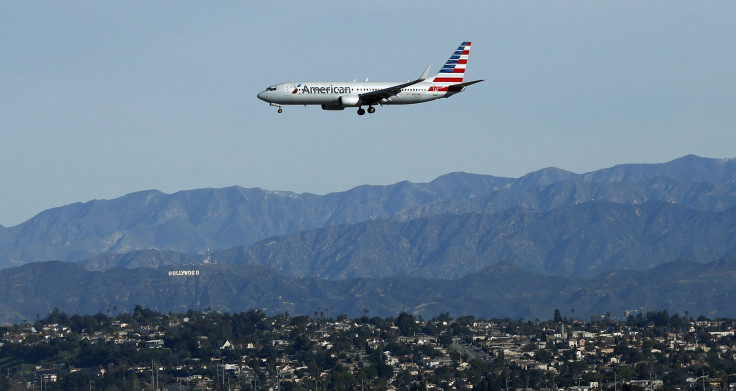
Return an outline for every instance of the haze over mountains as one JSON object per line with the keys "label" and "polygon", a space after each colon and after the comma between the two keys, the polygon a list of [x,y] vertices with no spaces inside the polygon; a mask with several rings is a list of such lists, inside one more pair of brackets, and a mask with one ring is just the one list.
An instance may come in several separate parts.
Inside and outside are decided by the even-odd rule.
{"label": "haze over mountains", "polygon": [[518,208],[545,211],[590,201],[603,201],[633,205],[651,201],[669,202],[703,211],[724,211],[736,205],[736,160],[702,158],[690,155],[664,164],[627,164],[580,175],[553,168],[540,170],[517,179],[459,173],[445,175],[425,184],[402,182],[388,186],[362,186],[343,192],[323,196],[237,187],[195,190],[166,194],[153,190],[134,193],[112,200],[99,200],[69,205],[44,211],[26,222],[0,231],[0,267],[47,260],[76,261],[104,253],[118,254],[147,249],[171,250],[191,254],[204,254],[208,249],[217,250],[254,243],[268,237],[293,234],[309,229],[388,218],[403,221],[432,216],[471,213],[492,214]]}
{"label": "haze over mountains", "polygon": [[[45,276],[42,264],[64,269],[68,265],[44,262],[29,269],[22,264],[55,260],[76,262],[90,270],[103,271],[118,267],[153,268],[169,265],[200,264],[210,250],[208,259],[246,281],[256,272],[293,285],[306,284],[325,288],[318,300],[341,297],[346,303],[377,302],[373,295],[385,291],[386,287],[360,293],[364,299],[349,299],[341,284],[358,277],[368,285],[414,281],[417,287],[428,284],[456,284],[464,278],[496,281],[488,275],[511,268],[534,278],[572,279],[571,285],[587,284],[615,270],[647,270],[682,258],[705,265],[736,253],[736,159],[710,159],[690,155],[663,164],[626,164],[581,175],[553,168],[543,169],[515,179],[462,173],[447,174],[425,184],[402,182],[387,186],[361,186],[344,192],[318,195],[239,188],[204,189],[165,194],[154,190],[135,193],[112,200],[89,201],[47,210],[18,226],[0,228],[0,266],[5,276],[17,269]],[[421,293],[410,290],[401,293],[391,292],[394,308],[416,309],[409,303],[422,304],[421,312],[439,308],[407,297]],[[179,303],[230,303],[220,309],[234,310],[241,305],[216,295],[205,298],[190,294]],[[496,291],[491,294],[508,299],[497,308],[528,308],[528,313],[538,313],[537,305],[546,301],[536,297],[537,304],[510,306],[510,297]],[[617,304],[625,293],[608,286],[608,302]],[[477,288],[480,302],[487,308],[491,291]],[[22,313],[12,303],[1,299],[8,313]],[[154,273],[149,269],[135,272],[116,269],[118,275]],[[723,261],[719,265],[728,275],[731,263]],[[262,297],[279,296],[278,291],[263,291]],[[711,305],[713,312],[724,311],[728,308]],[[531,292],[516,292],[522,297],[534,297]],[[269,308],[276,309],[278,301],[269,301]],[[287,289],[275,283],[271,289]],[[79,274],[90,273],[76,266]],[[603,307],[585,304],[591,310]],[[636,280],[626,280],[631,288]],[[74,307],[88,312],[88,307]]]}
{"label": "haze over mountains", "polygon": [[723,212],[701,212],[677,205],[655,201],[633,206],[601,202],[590,202],[543,212],[514,209],[495,215],[471,214],[423,218],[404,223],[385,220],[308,231],[214,254],[212,259],[220,263],[240,263],[265,265],[291,277],[339,279],[403,276],[453,279],[477,272],[495,263],[510,262],[538,273],[576,277],[593,277],[603,272],[620,269],[643,270],[682,257],[703,263],[736,252],[736,207]]}
{"label": "haze over mountains", "polygon": [[693,315],[730,316],[736,315],[736,303],[733,299],[736,274],[736,255],[705,264],[699,264],[683,260],[672,262],[644,272],[611,272],[589,280],[536,274],[509,263],[498,264],[456,280],[398,277],[333,281],[328,280],[288,278],[265,267],[249,265],[198,265],[199,275],[170,277],[168,271],[182,268],[138,269],[113,268],[105,272],[91,272],[76,264],[57,262],[35,263],[0,271],[0,284],[7,288],[0,291],[0,322],[33,319],[37,313],[44,314],[55,306],[68,313],[129,312],[136,304],[160,311],[185,312],[189,309],[236,312],[261,308],[268,312],[312,315],[314,311],[329,310],[328,316],[347,315],[360,318],[368,308],[371,316],[395,316],[404,311],[429,317],[448,312],[454,316],[471,315],[488,318],[497,317],[550,319],[557,307],[567,316],[586,319],[593,314],[620,316],[625,311],[667,310],[670,314],[688,312]]}

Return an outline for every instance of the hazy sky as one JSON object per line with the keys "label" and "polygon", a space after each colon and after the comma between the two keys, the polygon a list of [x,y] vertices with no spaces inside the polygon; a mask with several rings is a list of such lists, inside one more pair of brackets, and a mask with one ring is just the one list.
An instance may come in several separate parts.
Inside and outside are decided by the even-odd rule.
{"label": "hazy sky", "polygon": [[[17,225],[45,209],[95,199],[112,199],[138,190],[157,189],[168,193],[196,188],[238,186],[323,194],[366,184],[389,184],[404,180],[425,182],[443,174],[456,171],[516,177],[550,165],[580,173],[624,163],[664,162],[690,153],[708,157],[736,157],[736,1],[467,2],[426,1],[312,2],[92,1],[5,1],[0,16],[0,225]],[[363,79],[404,81],[418,77],[428,64],[436,72],[461,41],[473,41],[466,78],[487,80],[452,98],[418,105],[379,107],[374,115],[357,116],[354,109],[323,111],[318,107],[286,106],[282,115],[255,96],[268,85],[286,81]]]}

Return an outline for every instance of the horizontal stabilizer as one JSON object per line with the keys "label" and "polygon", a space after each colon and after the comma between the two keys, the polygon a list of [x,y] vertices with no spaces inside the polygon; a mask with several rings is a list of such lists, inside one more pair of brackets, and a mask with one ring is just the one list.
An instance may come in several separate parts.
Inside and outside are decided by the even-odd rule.
{"label": "horizontal stabilizer", "polygon": [[448,91],[453,92],[459,92],[464,91],[465,87],[484,81],[482,78],[481,80],[477,80],[463,83],[454,84],[448,87]]}
{"label": "horizontal stabilizer", "polygon": [[481,80],[478,80],[462,83],[454,85],[455,86],[460,86],[465,87],[474,84],[484,81],[484,79],[479,79]]}

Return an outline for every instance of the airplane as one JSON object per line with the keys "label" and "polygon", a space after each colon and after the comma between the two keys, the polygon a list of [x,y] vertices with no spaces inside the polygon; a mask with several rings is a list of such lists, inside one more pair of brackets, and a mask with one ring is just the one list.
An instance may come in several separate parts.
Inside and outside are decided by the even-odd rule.
{"label": "airplane", "polygon": [[418,79],[406,82],[371,82],[367,79],[363,82],[289,82],[272,85],[257,95],[258,98],[278,108],[278,113],[282,113],[282,105],[321,105],[323,110],[343,110],[347,107],[358,107],[357,114],[363,116],[366,111],[362,106],[368,106],[367,113],[375,113],[375,105],[397,105],[421,103],[443,98],[448,98],[465,90],[466,87],[485,80],[463,82],[464,75],[472,42],[463,42],[435,76],[429,77],[429,65]]}

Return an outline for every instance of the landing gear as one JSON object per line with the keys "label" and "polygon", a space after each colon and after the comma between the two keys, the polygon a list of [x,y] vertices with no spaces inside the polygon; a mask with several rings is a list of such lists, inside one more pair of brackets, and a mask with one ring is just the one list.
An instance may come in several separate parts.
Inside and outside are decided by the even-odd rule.
{"label": "landing gear", "polygon": [[[366,112],[366,110],[361,107],[357,110],[358,115],[364,115]],[[373,106],[369,106],[369,107],[367,110],[367,112],[371,114],[375,113],[375,109]]]}
{"label": "landing gear", "polygon": [[273,106],[278,107],[278,113],[282,113],[283,112],[282,107],[280,104],[274,103],[270,103],[270,106]]}

